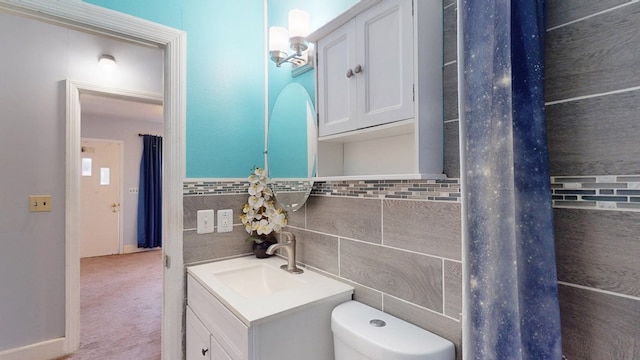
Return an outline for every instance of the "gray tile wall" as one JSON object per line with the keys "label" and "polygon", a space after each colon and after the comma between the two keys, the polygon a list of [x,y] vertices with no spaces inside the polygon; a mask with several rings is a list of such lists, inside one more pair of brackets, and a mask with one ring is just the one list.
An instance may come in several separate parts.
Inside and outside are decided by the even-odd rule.
{"label": "gray tile wall", "polygon": [[[297,238],[297,259],[299,263],[354,286],[356,300],[390,313],[451,340],[456,344],[459,360],[461,356],[461,306],[462,302],[460,205],[458,196],[430,196],[422,194],[425,188],[418,186],[421,182],[403,180],[384,182],[386,188],[375,181],[323,183],[314,186],[313,194],[301,210],[289,214],[289,229]],[[207,188],[218,188],[221,184],[198,185],[186,182],[184,201],[184,265],[250,254],[250,245],[243,240],[248,236],[237,218],[247,198],[246,192],[236,194],[234,188],[243,188],[237,184],[225,187],[230,194],[212,194]],[[229,233],[196,234],[196,210],[209,209],[219,210],[227,208],[234,209],[234,231]],[[459,194],[459,186],[456,178],[438,183],[423,182],[430,188],[436,186],[439,190]],[[367,197],[367,191],[353,189],[377,187],[375,198]],[[197,194],[187,190],[199,187]],[[395,198],[400,191],[405,198]]]}
{"label": "gray tile wall", "polygon": [[443,85],[444,113],[445,128],[444,141],[445,143],[444,172],[448,177],[455,178],[460,178],[459,133],[458,96],[457,59],[457,5],[455,0],[447,0],[443,2],[444,8],[443,14],[444,24],[444,52]]}
{"label": "gray tile wall", "polygon": [[[243,194],[227,194],[185,195],[183,201],[184,232],[183,237],[183,257],[185,266],[200,262],[214,260],[251,253],[251,244],[244,241],[248,235],[239,220],[240,212],[247,200],[246,188]],[[228,233],[217,233],[217,225],[215,233],[201,234],[196,234],[196,227],[197,211],[211,209],[217,211],[223,209],[234,209],[234,224],[233,231]],[[185,186],[185,194],[189,194],[189,190]],[[204,189],[203,193],[208,193]]]}
{"label": "gray tile wall", "polygon": [[302,263],[356,286],[355,299],[401,318],[449,339],[455,343],[460,357],[461,333],[461,232],[460,203],[456,201],[439,201],[379,198],[375,199],[344,196],[316,195],[310,197],[305,206],[297,212],[290,214],[290,219],[296,219],[295,224],[289,227],[298,240],[297,259]]}
{"label": "gray tile wall", "polygon": [[640,227],[639,205],[634,197],[637,191],[636,180],[640,179],[640,122],[638,116],[640,108],[640,57],[636,56],[640,45],[640,3],[626,0],[583,1],[578,0],[549,0],[546,42],[546,109],[550,164],[553,186],[555,228],[563,343],[563,352],[568,359],[640,359],[640,285]]}

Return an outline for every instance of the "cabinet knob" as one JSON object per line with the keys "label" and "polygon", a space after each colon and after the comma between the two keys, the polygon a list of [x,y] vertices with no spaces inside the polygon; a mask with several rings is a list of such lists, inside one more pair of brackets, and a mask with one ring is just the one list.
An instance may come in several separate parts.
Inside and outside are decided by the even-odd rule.
{"label": "cabinet knob", "polygon": [[202,355],[205,356],[209,349],[202,349]]}
{"label": "cabinet knob", "polygon": [[348,69],[347,74],[346,72],[346,77],[349,78],[351,78],[354,74],[353,70],[352,69]]}
{"label": "cabinet knob", "polygon": [[356,74],[362,72],[362,66],[358,64],[355,68],[354,71]]}

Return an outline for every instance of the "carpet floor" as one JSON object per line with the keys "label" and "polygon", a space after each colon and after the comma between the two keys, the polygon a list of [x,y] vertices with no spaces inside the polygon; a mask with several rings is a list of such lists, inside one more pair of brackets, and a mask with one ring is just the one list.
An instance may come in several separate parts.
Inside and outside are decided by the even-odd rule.
{"label": "carpet floor", "polygon": [[162,250],[107,256],[81,259],[81,312],[80,346],[77,352],[62,359],[70,360],[157,360],[161,358],[162,257]]}

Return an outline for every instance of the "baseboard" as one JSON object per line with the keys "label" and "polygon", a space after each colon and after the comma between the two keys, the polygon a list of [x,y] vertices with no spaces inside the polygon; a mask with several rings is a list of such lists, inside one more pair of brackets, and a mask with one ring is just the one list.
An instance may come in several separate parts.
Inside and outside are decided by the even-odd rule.
{"label": "baseboard", "polygon": [[123,254],[133,253],[140,252],[151,251],[160,250],[161,248],[162,247],[150,248],[138,248],[137,245],[125,245],[123,248]]}
{"label": "baseboard", "polygon": [[56,359],[68,354],[64,353],[64,348],[65,338],[58,338],[13,349],[2,351],[0,351],[0,360],[22,360],[26,359],[35,360],[45,360]]}

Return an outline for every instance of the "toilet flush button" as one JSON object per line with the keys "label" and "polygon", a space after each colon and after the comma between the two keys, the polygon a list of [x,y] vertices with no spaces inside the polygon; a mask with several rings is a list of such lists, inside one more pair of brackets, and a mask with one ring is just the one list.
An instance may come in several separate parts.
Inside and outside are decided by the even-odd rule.
{"label": "toilet flush button", "polygon": [[386,326],[386,322],[382,320],[378,319],[373,319],[369,321],[369,323],[370,325],[376,327],[382,327]]}

